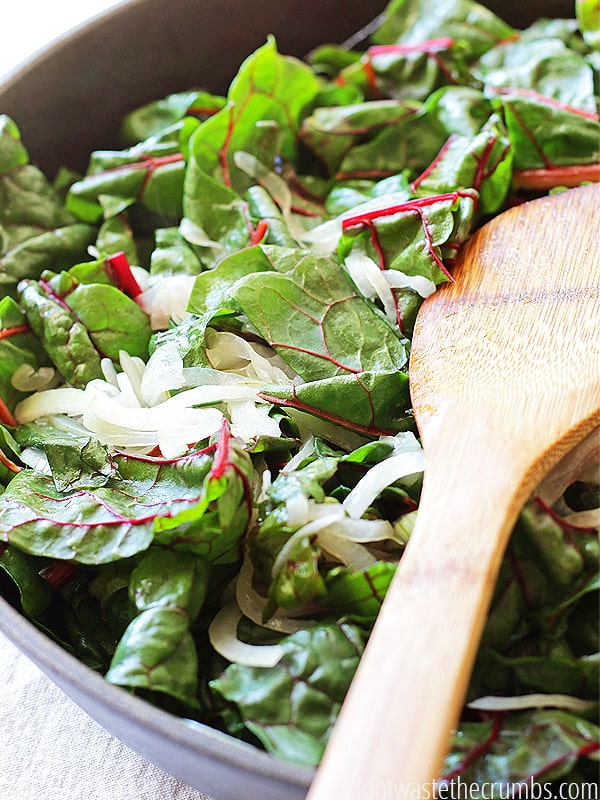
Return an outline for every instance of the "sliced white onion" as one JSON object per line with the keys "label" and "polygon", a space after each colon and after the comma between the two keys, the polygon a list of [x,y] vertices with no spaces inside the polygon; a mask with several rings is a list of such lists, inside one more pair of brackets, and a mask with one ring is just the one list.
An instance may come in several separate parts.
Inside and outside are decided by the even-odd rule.
{"label": "sliced white onion", "polygon": [[[135,397],[137,406],[144,404],[141,394],[141,383],[146,366],[143,360],[138,357],[133,357],[122,349],[119,354],[120,363],[123,370],[123,374],[127,376],[129,382],[128,391],[132,391]],[[120,375],[117,376],[118,384]]]}
{"label": "sliced white onion", "polygon": [[32,447],[24,448],[19,455],[20,460],[25,464],[30,467],[36,472],[49,476],[52,474],[51,468],[47,457],[43,450]]}
{"label": "sliced white onion", "polygon": [[101,366],[102,372],[107,383],[111,384],[113,386],[118,390],[119,387],[116,369],[111,359],[106,357],[101,359]]}
{"label": "sliced white onion", "polygon": [[181,389],[185,384],[185,379],[183,371],[183,361],[176,344],[168,343],[157,348],[148,360],[140,382],[140,394],[144,403],[149,406],[155,406],[167,399],[171,391]]}
{"label": "sliced white onion", "polygon": [[15,418],[21,424],[27,423],[44,416],[56,414],[66,414],[74,416],[80,416],[89,406],[91,398],[84,390],[70,387],[61,387],[35,393],[22,401],[15,407]]}
{"label": "sliced white onion", "polygon": [[467,704],[468,708],[485,711],[499,711],[522,710],[534,708],[561,708],[581,712],[593,708],[597,705],[596,701],[587,700],[563,694],[551,694],[533,693],[525,695],[508,697],[500,696],[485,696],[472,701]]}
{"label": "sliced white onion", "polygon": [[239,375],[263,383],[282,384],[288,384],[295,375],[289,369],[285,363],[271,348],[248,342],[241,337],[229,332],[221,332],[209,331],[207,338],[207,358],[216,370],[233,371]]}
{"label": "sliced white onion", "polygon": [[365,569],[373,565],[378,560],[363,546],[355,542],[351,541],[339,532],[342,526],[331,525],[320,530],[317,535],[319,546],[343,564],[349,567],[353,570]]}
{"label": "sliced white onion", "polygon": [[305,619],[296,619],[286,616],[280,612],[276,612],[268,621],[263,621],[263,613],[267,603],[267,599],[258,593],[254,588],[252,584],[253,566],[247,554],[246,554],[235,586],[236,598],[240,611],[249,619],[256,624],[271,630],[285,634],[290,634],[302,629],[314,626],[317,621]]}
{"label": "sliced white onion", "polygon": [[298,491],[286,500],[285,504],[287,525],[292,528],[299,528],[307,524],[312,519],[310,515],[311,507],[310,501],[303,492]]}
{"label": "sliced white onion", "polygon": [[172,321],[179,325],[188,315],[187,308],[195,280],[195,276],[183,275],[165,275],[163,276],[154,276],[151,280],[147,289],[136,297],[136,301],[150,318],[150,323],[153,330],[165,330]]}
{"label": "sliced white onion", "polygon": [[196,366],[196,367],[183,367],[183,378],[184,382],[182,385],[188,388],[205,385],[219,385],[242,384],[247,384],[251,383],[245,376],[234,373],[224,372],[213,368]]}
{"label": "sliced white onion", "polygon": [[240,400],[226,403],[231,425],[231,432],[233,436],[241,438],[245,442],[256,441],[260,436],[279,438],[281,433],[277,420],[269,415],[269,409],[266,405],[257,406],[253,400]]}
{"label": "sliced white onion", "polygon": [[54,381],[56,373],[52,367],[41,367],[36,370],[31,365],[23,363],[16,369],[11,378],[11,384],[17,391],[26,392],[40,391],[46,389]]}
{"label": "sliced white onion", "polygon": [[388,520],[378,519],[355,519],[346,517],[330,528],[337,534],[352,542],[364,544],[389,540],[394,541],[398,541],[398,537],[394,534],[394,528]]}
{"label": "sliced white onion", "polygon": [[306,536],[316,534],[344,516],[344,511],[341,505],[331,503],[332,507],[330,513],[313,520],[294,532],[284,544],[277,555],[272,566],[271,576],[275,577],[287,562],[291,553],[299,540]]}
{"label": "sliced white onion", "polygon": [[131,265],[130,268],[133,276],[135,280],[142,292],[148,287],[150,279],[150,275],[148,271],[144,268],[137,265]]}
{"label": "sliced white onion", "polygon": [[237,603],[233,602],[224,606],[215,617],[209,627],[208,634],[211,645],[220,655],[229,661],[253,667],[272,667],[277,664],[286,651],[279,645],[251,645],[240,640],[237,634],[237,627],[242,615]]}
{"label": "sliced white onion", "polygon": [[210,238],[202,228],[187,217],[183,217],[179,225],[179,234],[190,243],[199,246],[212,248],[221,251],[226,250],[223,244]]}
{"label": "sliced white onion", "polygon": [[157,432],[157,443],[162,453],[165,458],[174,458],[185,453],[191,444],[208,438],[221,429],[223,415],[217,408],[201,408],[199,409],[183,409],[174,416],[170,415],[162,421]]}
{"label": "sliced white onion", "polygon": [[321,438],[349,452],[356,449],[367,442],[368,440],[351,430],[305,412],[290,407],[286,410],[289,415],[297,424],[303,441],[310,436]]}
{"label": "sliced white onion", "polygon": [[391,287],[377,264],[363,252],[353,251],[346,258],[344,263],[352,279],[362,294],[371,299],[377,298],[381,301],[386,316],[390,321],[395,322],[397,318],[397,314]]}
{"label": "sliced white onion", "polygon": [[77,437],[88,437],[90,433],[77,419],[61,414],[47,416],[51,424],[59,430],[63,431]]}
{"label": "sliced white onion", "polygon": [[311,251],[320,255],[329,255],[335,252],[342,234],[342,222],[341,218],[336,218],[320,224],[307,231],[302,234],[302,243],[310,248]]}
{"label": "sliced white onion", "polygon": [[97,392],[94,400],[83,414],[83,423],[86,428],[96,434],[103,443],[122,448],[152,446],[158,444],[164,457],[175,457],[185,452],[188,445],[208,437],[220,429],[223,417],[222,412],[214,407],[191,408],[184,406],[180,407],[175,415],[166,402],[151,408],[140,407],[132,408],[120,404],[117,399],[109,397],[101,392]]}
{"label": "sliced white onion", "polygon": [[181,392],[169,398],[155,408],[167,409],[171,410],[180,408],[203,405],[210,405],[239,400],[251,400],[255,402],[266,402],[257,397],[257,387],[240,384],[230,385],[212,385],[198,386]]}
{"label": "sliced white onion", "polygon": [[314,450],[314,436],[310,435],[304,442],[298,451],[287,463],[281,471],[286,475],[292,474],[306,458],[313,454]]}
{"label": "sliced white onion", "polygon": [[424,468],[424,454],[422,450],[413,450],[390,457],[372,467],[351,491],[343,501],[344,509],[350,517],[360,518],[382,491],[397,480],[406,476],[422,472]]}
{"label": "sliced white onion", "polygon": [[382,276],[391,288],[409,288],[417,292],[421,297],[426,298],[435,292],[436,288],[436,284],[428,278],[419,275],[409,276],[398,270],[382,270]]}

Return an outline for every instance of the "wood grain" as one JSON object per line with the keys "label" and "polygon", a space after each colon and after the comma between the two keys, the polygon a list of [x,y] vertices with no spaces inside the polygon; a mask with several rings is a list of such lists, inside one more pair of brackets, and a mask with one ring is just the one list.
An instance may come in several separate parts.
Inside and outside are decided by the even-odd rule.
{"label": "wood grain", "polygon": [[539,481],[571,447],[600,425],[600,186],[592,185],[527,203],[502,214],[480,229],[463,248],[455,273],[456,283],[444,286],[423,304],[415,330],[411,360],[412,400],[426,455],[424,488],[416,524],[308,796],[309,800],[429,797],[449,742],[450,733],[459,718],[503,553],[520,509]]}

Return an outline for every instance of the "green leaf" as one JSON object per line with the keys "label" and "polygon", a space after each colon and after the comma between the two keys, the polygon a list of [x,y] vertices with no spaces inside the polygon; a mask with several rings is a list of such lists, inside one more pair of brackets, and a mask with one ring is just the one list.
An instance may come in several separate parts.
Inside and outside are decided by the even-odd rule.
{"label": "green leaf", "polygon": [[91,489],[105,485],[116,472],[116,467],[105,446],[92,436],[77,436],[65,433],[44,420],[28,425],[20,426],[15,433],[21,446],[38,448],[44,452],[48,460],[57,492],[66,492],[79,489]]}
{"label": "green leaf", "polygon": [[[151,331],[148,317],[132,299],[115,287],[106,283],[78,283],[74,273],[62,273],[45,282],[22,281],[19,287],[22,305],[26,313],[29,324],[44,346],[47,353],[66,380],[73,385],[84,387],[92,378],[102,378],[101,359],[107,357],[118,363],[121,350],[147,360]],[[83,273],[86,265],[80,265]]]}
{"label": "green leaf", "polygon": [[253,476],[253,469],[251,459],[239,442],[234,439],[224,427],[217,442],[213,465],[204,478],[200,495],[197,502],[179,511],[173,509],[155,520],[156,541],[161,545],[190,551],[216,564],[228,564],[240,559],[240,542],[251,519],[252,507],[250,492]]}
{"label": "green leaf", "polygon": [[407,400],[406,375],[401,371],[408,359],[404,345],[387,321],[357,292],[347,276],[332,259],[306,255],[287,273],[254,273],[240,279],[233,288],[233,297],[266,341],[305,382],[291,387],[267,387],[262,391],[265,397],[362,430],[393,429],[397,419],[403,418]]}
{"label": "green leaf", "polygon": [[129,595],[138,612],[125,631],[117,646],[106,677],[109,682],[138,689],[167,694],[191,706],[197,705],[197,655],[189,627],[198,615],[205,599],[208,579],[208,565],[204,560],[187,553],[152,548],[132,572],[129,584]]}
{"label": "green leaf", "polygon": [[339,614],[343,614],[373,622],[378,614],[396,569],[396,563],[380,561],[367,568],[356,571],[352,571],[339,567],[329,571],[326,580],[327,595],[324,604],[328,608]]}
{"label": "green leaf", "polygon": [[464,136],[451,134],[423,179],[413,184],[419,194],[437,195],[452,192],[456,187],[473,188],[479,194],[478,213],[485,215],[495,213],[501,209],[511,186],[513,153],[506,129],[500,117],[496,115],[492,115],[476,136]]}
{"label": "green leaf", "polygon": [[91,379],[103,377],[101,366],[101,357],[94,345],[85,326],[66,305],[56,301],[36,280],[24,280],[19,284],[20,300],[30,326],[57,368],[67,382],[75,386],[84,387]]}
{"label": "green leaf", "polygon": [[40,577],[43,562],[13,547],[4,547],[0,545],[0,567],[14,582],[19,592],[23,612],[30,617],[37,617],[47,609],[52,599],[52,592],[49,585]]}
{"label": "green leaf", "polygon": [[[397,137],[402,136],[404,124],[421,106],[413,101],[381,100],[336,107],[316,108],[311,116],[304,120],[300,135],[303,142],[327,167],[330,175],[339,170],[346,157],[356,145],[375,140],[383,129],[391,129]],[[346,161],[345,170],[351,169]]]}
{"label": "green leaf", "polygon": [[477,57],[498,43],[510,37],[515,32],[512,28],[487,8],[471,0],[448,0],[442,4],[435,0],[392,0],[386,8],[383,22],[373,35],[373,40],[379,44],[398,43],[409,44],[442,37],[449,37],[467,47],[467,58]]}
{"label": "green leaf", "polygon": [[547,788],[544,784],[567,776],[579,759],[590,758],[598,760],[598,740],[600,729],[593,723],[573,714],[556,709],[534,709],[524,712],[513,712],[496,716],[490,721],[464,723],[454,737],[452,748],[442,767],[442,781],[460,781],[467,785],[486,787],[500,792],[531,783],[542,784],[539,789]]}
{"label": "green leaf", "polygon": [[225,98],[202,91],[186,91],[167,95],[163,98],[148,103],[128,113],[124,118],[121,125],[121,137],[126,145],[134,145],[155,135],[178,122],[186,116],[190,116],[200,120],[207,118],[223,107],[225,103]]}
{"label": "green leaf", "polygon": [[132,688],[167,694],[189,705],[196,705],[197,681],[197,656],[194,642],[190,633],[188,618],[174,607],[150,608],[140,613],[129,625],[116,648],[106,679],[111,683]]}
{"label": "green leaf", "polygon": [[[249,516],[245,496],[241,504],[241,521],[237,519],[239,498],[246,489],[245,477],[238,477],[237,469],[242,470],[242,458],[239,453],[231,457],[221,478],[209,477],[212,464],[211,451],[181,457],[172,461],[156,461],[124,456],[117,457],[118,475],[111,477],[102,487],[66,492],[57,491],[52,478],[24,470],[14,477],[6,491],[0,497],[0,541],[8,541],[29,553],[91,564],[100,564],[129,557],[147,549],[153,541],[156,532],[162,545],[231,560],[237,557],[235,536],[241,536]],[[186,536],[190,536],[190,546],[186,546]]]}
{"label": "green leaf", "polygon": [[270,40],[244,61],[230,87],[225,108],[201,124],[192,137],[190,148],[198,165],[209,177],[217,178],[240,194],[250,186],[247,176],[235,166],[233,155],[238,151],[254,152],[253,141],[256,135],[256,125],[270,119],[279,125],[279,148],[282,156],[294,160],[296,152],[296,136],[305,109],[317,95],[321,85],[310,68],[298,60],[278,54],[274,38]]}
{"label": "green leaf", "polygon": [[64,207],[61,197],[39,169],[29,163],[28,154],[21,141],[18,126],[8,117],[0,114],[0,291],[14,295],[17,283],[23,278],[37,278],[44,268],[55,268],[73,264],[74,259],[84,257],[87,246],[93,242],[94,232],[89,226],[77,224],[75,219]]}
{"label": "green leaf", "polygon": [[470,232],[474,217],[477,194],[472,190],[465,190],[424,197],[347,217],[344,221],[344,232],[339,248],[341,256],[346,257],[355,245],[364,249],[382,269],[396,269],[407,275],[420,275],[438,284],[448,279],[449,273],[444,261],[451,265],[455,258],[457,249],[465,240]]}
{"label": "green leaf", "polygon": [[468,47],[461,41],[457,42],[449,36],[408,44],[397,43],[371,46],[358,62],[354,62],[343,70],[338,78],[344,85],[349,84],[357,87],[365,97],[372,99],[391,98],[402,101],[423,101],[438,88],[447,84],[467,84],[473,81],[465,60],[465,53],[469,52]]}
{"label": "green leaf", "polygon": [[17,369],[27,366],[34,373],[49,362],[36,337],[32,335],[23,312],[18,305],[12,298],[8,296],[0,299],[0,396],[9,409],[13,411],[17,403],[26,396],[27,392],[17,390],[13,383],[13,376]]}
{"label": "green leaf", "polygon": [[582,34],[587,44],[596,50],[600,50],[600,17],[596,0],[575,0],[575,7],[576,17]]}
{"label": "green leaf", "polygon": [[199,614],[206,596],[208,575],[208,564],[204,559],[181,552],[152,547],[131,573],[129,585],[129,592],[131,600],[139,612],[154,608],[172,607],[186,612],[192,620]]}
{"label": "green leaf", "polygon": [[553,99],[517,91],[506,90],[494,102],[503,111],[509,135],[514,151],[514,170],[539,169],[550,169],[561,166],[596,163],[600,156],[600,123],[596,115],[559,105]]}
{"label": "green leaf", "polygon": [[237,706],[246,726],[261,742],[268,752],[297,763],[314,765],[318,763],[357,665],[364,643],[364,634],[359,628],[345,624],[339,625],[321,625],[289,636],[280,643],[285,652],[278,664],[271,668],[257,668],[231,664],[219,678],[209,683],[213,690]]}
{"label": "green leaf", "polygon": [[120,151],[97,151],[93,153],[85,176],[71,185],[67,198],[67,208],[84,222],[97,222],[101,219],[117,215],[138,201],[150,211],[161,215],[162,219],[169,218],[178,219],[182,213],[182,192],[185,169],[185,163],[180,148],[180,137],[181,125],[175,125],[126,150]]}
{"label": "green leaf", "polygon": [[160,228],[155,231],[155,246],[151,254],[150,271],[151,275],[178,275],[182,274],[189,275],[196,275],[201,271],[202,267],[192,248],[176,228]]}

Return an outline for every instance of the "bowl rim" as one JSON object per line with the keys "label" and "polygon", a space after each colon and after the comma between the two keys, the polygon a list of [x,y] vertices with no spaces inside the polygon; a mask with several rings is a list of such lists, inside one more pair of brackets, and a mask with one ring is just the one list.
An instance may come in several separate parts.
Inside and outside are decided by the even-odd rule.
{"label": "bowl rim", "polygon": [[[80,692],[101,704],[110,714],[140,724],[194,754],[200,753],[215,761],[250,772],[260,777],[279,779],[299,788],[307,788],[316,770],[279,759],[251,744],[238,739],[209,725],[180,717],[161,708],[119,686],[107,682],[103,676],[81,661],[51,638],[0,595],[0,631],[26,656],[35,664],[79,706],[79,700],[71,695]],[[111,726],[93,716],[82,706],[88,715],[112,732]],[[132,746],[117,734],[113,734],[127,745]]]}

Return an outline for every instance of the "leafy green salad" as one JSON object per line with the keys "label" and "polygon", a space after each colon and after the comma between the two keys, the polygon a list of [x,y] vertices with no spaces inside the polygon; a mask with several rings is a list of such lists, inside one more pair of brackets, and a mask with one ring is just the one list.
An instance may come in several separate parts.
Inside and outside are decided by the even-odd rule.
{"label": "leafy green salad", "polygon": [[[292,762],[316,766],[417,516],[424,463],[410,404],[408,364],[414,320],[422,301],[451,276],[457,251],[473,230],[507,207],[535,196],[600,179],[598,98],[599,36],[596,0],[578,2],[572,19],[544,19],[520,31],[472,0],[393,0],[370,27],[344,46],[324,44],[302,61],[280,53],[272,36],[243,62],[224,97],[200,88],[167,96],[129,113],[122,124],[120,149],[93,152],[84,176],[64,168],[50,181],[31,161],[15,120],[0,116],[0,562],[4,591],[31,621],[106,679],[190,721],[209,724]],[[599,491],[597,449],[588,440],[545,480],[520,514],[503,563],[461,720],[440,778],[513,786],[529,782],[593,782],[598,766],[598,553]]]}

